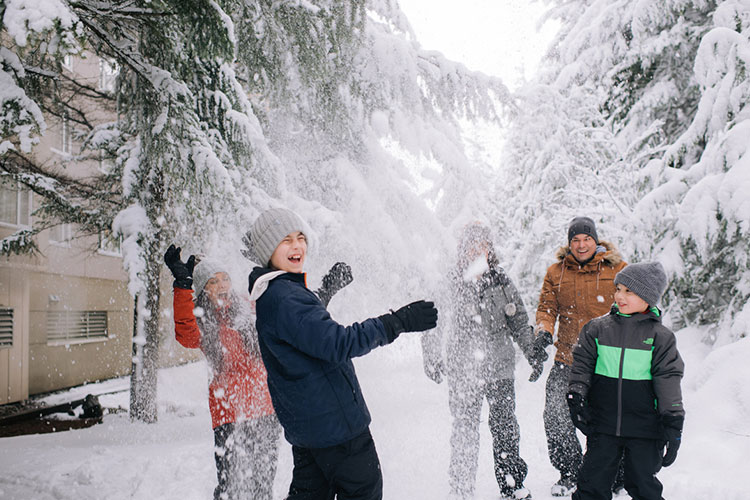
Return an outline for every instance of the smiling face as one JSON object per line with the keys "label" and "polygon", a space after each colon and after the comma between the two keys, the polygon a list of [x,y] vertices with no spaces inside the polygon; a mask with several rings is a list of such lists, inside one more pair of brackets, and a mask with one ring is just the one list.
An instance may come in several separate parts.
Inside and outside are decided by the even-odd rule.
{"label": "smiling face", "polygon": [[287,272],[298,273],[302,272],[307,249],[307,240],[305,235],[298,231],[289,234],[281,241],[272,254],[270,261],[273,268]]}
{"label": "smiling face", "polygon": [[634,314],[647,311],[648,309],[648,303],[632,291],[622,284],[617,283],[614,298],[620,312],[624,314]]}
{"label": "smiling face", "polygon": [[212,305],[216,307],[220,307],[228,304],[229,297],[231,289],[231,280],[229,276],[226,272],[217,272],[207,281],[204,287],[204,291]]}
{"label": "smiling face", "polygon": [[596,251],[597,243],[591,236],[584,234],[578,234],[573,237],[570,242],[570,250],[572,254],[578,262],[584,262],[591,258]]}

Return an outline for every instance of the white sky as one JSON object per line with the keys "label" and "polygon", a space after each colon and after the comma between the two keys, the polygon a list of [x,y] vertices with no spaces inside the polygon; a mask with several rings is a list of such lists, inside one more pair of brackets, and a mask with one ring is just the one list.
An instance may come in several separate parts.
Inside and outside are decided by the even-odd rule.
{"label": "white sky", "polygon": [[532,0],[425,0],[397,0],[412,25],[421,46],[425,49],[441,51],[449,59],[461,62],[471,69],[500,77],[509,88],[515,89],[523,78],[530,78],[537,68],[539,61],[554,33],[554,26],[547,22],[541,31],[537,31],[537,22],[546,8],[541,2]]}

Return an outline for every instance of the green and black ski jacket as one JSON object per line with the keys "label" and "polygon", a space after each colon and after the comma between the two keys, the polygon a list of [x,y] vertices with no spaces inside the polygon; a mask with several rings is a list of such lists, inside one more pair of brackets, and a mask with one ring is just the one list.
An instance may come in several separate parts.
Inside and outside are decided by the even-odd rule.
{"label": "green and black ski jacket", "polygon": [[659,423],[662,414],[684,415],[681,392],[681,381],[684,371],[684,364],[678,352],[674,334],[662,324],[657,310],[631,315],[622,315],[614,305],[609,314],[595,319],[584,325],[573,353],[574,360],[569,381],[569,391],[580,393],[588,403],[592,431],[615,436],[654,439],[662,439]]}

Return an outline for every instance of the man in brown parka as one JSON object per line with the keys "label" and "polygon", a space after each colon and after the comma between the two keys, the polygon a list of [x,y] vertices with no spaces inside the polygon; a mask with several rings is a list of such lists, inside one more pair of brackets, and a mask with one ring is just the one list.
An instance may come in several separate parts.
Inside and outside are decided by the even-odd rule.
{"label": "man in brown parka", "polygon": [[[568,246],[560,248],[556,254],[557,262],[548,268],[541,291],[536,316],[535,350],[540,360],[546,359],[545,347],[553,343],[554,323],[559,322],[555,344],[556,352],[553,366],[547,378],[544,421],[550,459],[554,467],[560,471],[561,478],[552,488],[552,496],[567,496],[573,491],[582,459],[582,450],[570,417],[565,397],[570,370],[573,362],[572,350],[577,342],[579,333],[584,324],[592,319],[608,313],[614,301],[614,276],[627,265],[613,244],[599,240],[594,221],[587,217],[575,217],[568,227]],[[541,371],[537,369],[531,378],[538,377]]]}

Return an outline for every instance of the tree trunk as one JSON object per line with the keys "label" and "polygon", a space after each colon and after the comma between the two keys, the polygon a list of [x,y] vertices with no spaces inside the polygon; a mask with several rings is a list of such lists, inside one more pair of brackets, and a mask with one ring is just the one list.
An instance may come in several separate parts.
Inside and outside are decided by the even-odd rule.
{"label": "tree trunk", "polygon": [[159,363],[160,344],[159,323],[161,256],[159,250],[158,236],[154,235],[151,243],[147,248],[147,273],[148,277],[145,281],[145,292],[140,292],[136,298],[133,346],[133,359],[131,375],[130,414],[132,420],[138,420],[148,423],[153,423],[157,421],[157,379]]}

